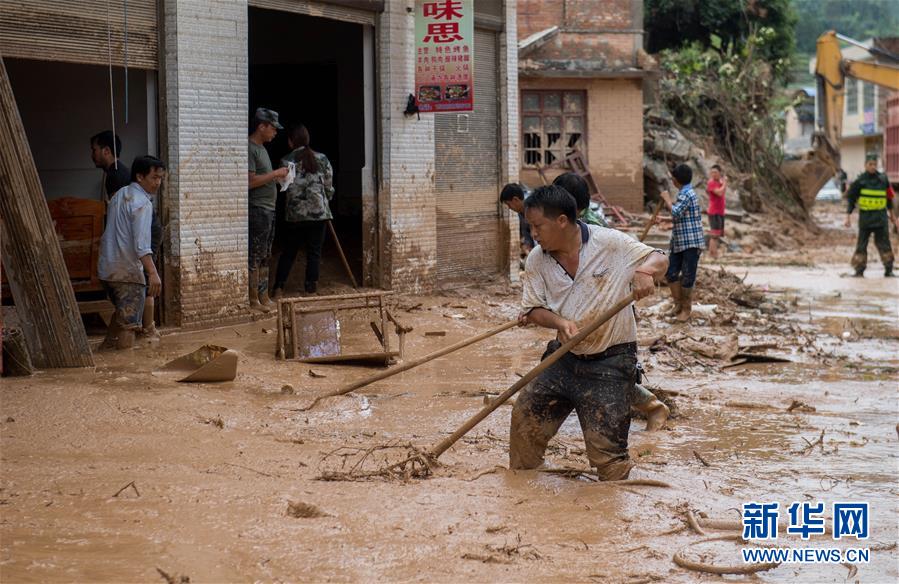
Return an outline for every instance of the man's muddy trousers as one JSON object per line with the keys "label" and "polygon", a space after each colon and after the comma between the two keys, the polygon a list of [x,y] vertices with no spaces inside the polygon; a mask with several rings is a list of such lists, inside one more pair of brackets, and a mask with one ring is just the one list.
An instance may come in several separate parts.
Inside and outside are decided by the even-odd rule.
{"label": "man's muddy trousers", "polygon": [[886,273],[892,272],[894,259],[889,236],[889,219],[886,211],[859,211],[859,230],[857,246],[851,261],[852,266],[856,273],[863,273],[867,266],[867,248],[870,237],[873,233],[875,243]]}
{"label": "man's muddy trousers", "polygon": [[[532,469],[542,465],[547,444],[574,409],[577,413],[586,444],[586,453],[600,480],[619,480],[627,477],[633,465],[629,458],[627,448],[631,414],[630,409],[634,394],[637,373],[636,343],[628,346],[626,351],[603,358],[591,360],[580,359],[569,353],[552,365],[522,390],[513,407],[510,434],[510,469]],[[558,341],[551,341],[543,358],[559,347]]]}

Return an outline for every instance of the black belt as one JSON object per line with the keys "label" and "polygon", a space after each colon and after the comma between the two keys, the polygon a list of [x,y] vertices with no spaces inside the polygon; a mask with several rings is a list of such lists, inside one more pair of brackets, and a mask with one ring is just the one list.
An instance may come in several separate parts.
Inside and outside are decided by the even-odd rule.
{"label": "black belt", "polygon": [[581,355],[570,353],[573,357],[579,360],[587,361],[600,360],[619,355],[629,353],[636,355],[637,349],[637,342],[630,342],[611,346],[604,351],[600,353],[589,354]]}

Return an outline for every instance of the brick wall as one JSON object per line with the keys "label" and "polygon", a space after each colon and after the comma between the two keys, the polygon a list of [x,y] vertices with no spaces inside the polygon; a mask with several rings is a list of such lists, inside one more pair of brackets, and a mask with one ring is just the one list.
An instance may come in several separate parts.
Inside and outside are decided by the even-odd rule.
{"label": "brick wall", "polygon": [[381,145],[381,171],[379,197],[383,279],[382,287],[405,292],[418,292],[430,290],[436,282],[436,210],[434,188],[434,116],[427,115],[407,117],[403,115],[408,96],[414,89],[414,11],[406,11],[415,5],[409,0],[385,2],[385,11],[380,15],[379,62]]}
{"label": "brick wall", "polygon": [[[589,166],[603,194],[612,204],[620,206],[630,211],[640,211],[643,203],[642,153],[642,82],[638,79],[545,79],[527,78],[520,80],[520,89],[558,89],[585,90],[587,94],[587,157]],[[543,184],[535,170],[521,169],[522,180],[531,186]],[[563,171],[547,172],[550,180]]]}
{"label": "brick wall", "polygon": [[605,71],[630,68],[637,66],[637,52],[642,46],[642,22],[643,4],[641,0],[520,0],[518,4],[519,36],[523,38],[553,26],[560,26],[560,32],[549,42],[526,56],[522,64],[526,69],[597,70]]}
{"label": "brick wall", "polygon": [[[381,172],[378,198],[380,211],[382,287],[405,292],[427,292],[436,285],[437,248],[436,199],[434,181],[435,147],[434,115],[424,114],[420,118],[403,116],[409,94],[414,88],[414,11],[406,11],[415,5],[408,0],[385,3],[385,11],[380,15],[379,60],[381,146]],[[501,65],[500,73],[501,175],[506,182],[517,180],[519,165],[517,28],[514,0],[505,0],[504,5],[505,30],[500,39]],[[503,230],[503,248],[517,259],[517,226],[504,216],[498,228]],[[515,240],[511,240],[514,226]]]}
{"label": "brick wall", "polygon": [[165,235],[169,261],[165,274],[167,317],[171,324],[186,326],[212,324],[237,313],[247,301],[247,188],[247,0],[165,0],[164,5],[164,75],[167,127],[167,151],[170,170],[165,200],[169,227]]}
{"label": "brick wall", "polygon": [[553,26],[577,30],[642,28],[642,0],[518,0],[517,5],[519,36],[523,38]]}

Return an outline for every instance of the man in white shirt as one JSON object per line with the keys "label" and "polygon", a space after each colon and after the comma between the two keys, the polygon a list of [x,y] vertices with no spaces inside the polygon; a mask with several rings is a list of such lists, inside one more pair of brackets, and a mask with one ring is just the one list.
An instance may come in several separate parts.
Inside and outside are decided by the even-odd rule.
{"label": "man in white shirt", "polygon": [[[559,186],[545,186],[535,190],[525,202],[525,215],[540,244],[528,255],[523,282],[521,322],[556,329],[558,342],[564,343],[627,295],[634,294],[638,299],[650,295],[667,269],[668,261],[664,254],[620,232],[578,222],[575,199]],[[625,309],[585,339],[522,390],[513,409],[510,434],[510,468],[529,469],[542,465],[545,448],[572,410],[577,411],[586,443],[587,455],[600,480],[626,479],[632,466],[627,451],[630,411],[637,381],[636,324],[633,310]]]}
{"label": "man in white shirt", "polygon": [[151,246],[151,230],[153,207],[150,197],[158,192],[165,174],[165,164],[153,156],[143,156],[135,159],[132,168],[132,183],[118,191],[108,203],[105,229],[101,239],[98,266],[98,275],[116,309],[110,324],[103,347],[125,349],[133,347],[135,332],[141,328],[144,306],[147,293],[155,297],[161,290],[161,281],[155,266]]}

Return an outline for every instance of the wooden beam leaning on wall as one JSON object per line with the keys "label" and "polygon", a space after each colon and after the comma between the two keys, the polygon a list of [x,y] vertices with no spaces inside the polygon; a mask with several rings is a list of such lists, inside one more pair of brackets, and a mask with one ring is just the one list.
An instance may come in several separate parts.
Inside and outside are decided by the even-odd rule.
{"label": "wooden beam leaning on wall", "polygon": [[32,361],[38,367],[50,368],[94,366],[87,337],[31,152],[4,63],[0,56],[0,218],[3,222],[2,250],[4,267],[23,329]]}

